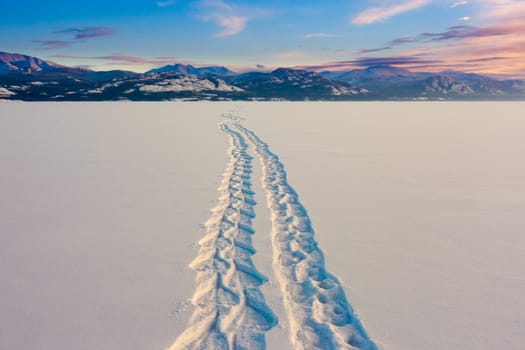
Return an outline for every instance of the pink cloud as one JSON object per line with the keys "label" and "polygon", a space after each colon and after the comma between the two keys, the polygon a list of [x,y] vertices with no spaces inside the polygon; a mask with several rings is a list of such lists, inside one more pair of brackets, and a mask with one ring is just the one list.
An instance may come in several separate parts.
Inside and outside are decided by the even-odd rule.
{"label": "pink cloud", "polygon": [[368,8],[360,13],[352,19],[352,23],[362,25],[372,24],[378,22],[383,21],[391,17],[423,7],[431,2],[431,0],[408,0],[392,5],[388,5],[377,7]]}

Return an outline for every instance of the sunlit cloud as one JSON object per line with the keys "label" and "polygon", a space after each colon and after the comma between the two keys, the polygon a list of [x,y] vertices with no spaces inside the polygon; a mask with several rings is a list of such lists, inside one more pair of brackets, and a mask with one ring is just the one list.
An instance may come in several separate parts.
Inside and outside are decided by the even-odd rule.
{"label": "sunlit cloud", "polygon": [[304,37],[306,39],[323,38],[327,38],[334,37],[334,35],[333,34],[325,33],[307,33],[309,34],[305,34]]}
{"label": "sunlit cloud", "polygon": [[223,17],[216,18],[216,23],[223,28],[215,35],[218,37],[233,36],[243,31],[249,18],[242,16],[229,16]]}
{"label": "sunlit cloud", "polygon": [[462,21],[466,22],[471,20],[471,17],[467,16],[465,16],[458,18],[458,21]]}
{"label": "sunlit cloud", "polygon": [[242,32],[246,27],[249,21],[267,15],[268,11],[264,10],[260,8],[244,6],[235,6],[227,3],[221,0],[202,0],[197,5],[201,12],[200,18],[205,21],[209,21],[214,23],[221,28],[221,29],[213,35],[216,37],[228,37],[236,35]]}
{"label": "sunlit cloud", "polygon": [[458,1],[453,3],[448,7],[453,8],[455,8],[461,6],[467,5],[468,3],[468,1]]}
{"label": "sunlit cloud", "polygon": [[365,25],[383,21],[394,16],[417,9],[426,5],[432,1],[430,0],[409,0],[407,1],[399,2],[395,4],[369,8],[360,13],[352,19],[352,23],[361,25]]}
{"label": "sunlit cloud", "polygon": [[519,0],[475,0],[480,5],[482,9],[481,13],[481,17],[488,19],[517,19],[523,20],[525,13],[525,1]]}

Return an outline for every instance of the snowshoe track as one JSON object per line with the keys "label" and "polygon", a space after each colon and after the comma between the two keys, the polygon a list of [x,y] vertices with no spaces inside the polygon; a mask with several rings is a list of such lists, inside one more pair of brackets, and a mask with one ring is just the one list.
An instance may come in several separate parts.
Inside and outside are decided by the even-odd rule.
{"label": "snowshoe track", "polygon": [[292,344],[295,349],[349,349],[378,350],[377,346],[371,340],[348,302],[343,289],[337,278],[326,270],[323,254],[315,239],[313,229],[307,212],[300,202],[297,194],[288,182],[284,166],[279,160],[278,156],[270,151],[269,146],[253,132],[236,122],[236,127],[255,148],[263,168],[263,183],[272,217],[272,239],[274,254],[274,269],[283,294],[285,308],[289,319]]}
{"label": "snowshoe track", "polygon": [[256,203],[253,198],[254,193],[251,189],[252,157],[247,154],[248,145],[241,134],[231,128],[233,121],[229,120],[219,125],[220,129],[230,135],[230,163],[224,175],[222,184],[219,189],[220,193],[219,201],[205,225],[206,235],[199,242],[200,247],[198,255],[189,266],[196,271],[196,289],[192,301],[196,308],[190,320],[188,328],[182,333],[172,346],[171,350],[232,349],[266,349],[264,332],[277,325],[277,318],[268,306],[259,287],[267,281],[266,277],[256,270],[251,258],[256,251],[252,244],[251,236],[255,233],[251,221],[255,216],[253,208]]}

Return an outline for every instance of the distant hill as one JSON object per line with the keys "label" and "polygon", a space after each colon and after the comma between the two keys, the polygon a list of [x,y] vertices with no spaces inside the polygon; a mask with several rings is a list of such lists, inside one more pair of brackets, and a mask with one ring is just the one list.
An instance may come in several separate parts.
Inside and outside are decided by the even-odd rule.
{"label": "distant hill", "polygon": [[436,73],[414,72],[398,67],[383,65],[346,71],[318,73],[302,69],[279,68],[270,72],[250,72],[238,74],[222,66],[195,67],[191,65],[175,64],[153,69],[145,73],[139,73],[121,70],[95,71],[65,66],[30,56],[0,52],[0,100],[52,101],[165,100],[181,99],[188,100],[380,100],[444,99],[449,100],[525,100],[525,82],[521,80],[500,80],[482,75],[453,71],[447,71]]}

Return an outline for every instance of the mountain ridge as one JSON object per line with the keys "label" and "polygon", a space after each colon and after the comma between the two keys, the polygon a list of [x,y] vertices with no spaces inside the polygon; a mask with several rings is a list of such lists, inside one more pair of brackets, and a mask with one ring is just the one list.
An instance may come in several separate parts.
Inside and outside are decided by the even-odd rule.
{"label": "mountain ridge", "polygon": [[64,66],[32,56],[0,52],[0,98],[12,100],[41,101],[55,100],[60,101],[150,100],[335,100],[500,100],[525,100],[525,81],[516,79],[499,80],[483,75],[454,71],[435,72],[413,72],[403,68],[386,65],[379,65],[344,71],[318,73],[310,70],[281,67],[269,72],[253,72],[237,73],[223,66],[208,66],[198,67],[176,63],[153,69],[143,73],[122,70],[96,71]]}

